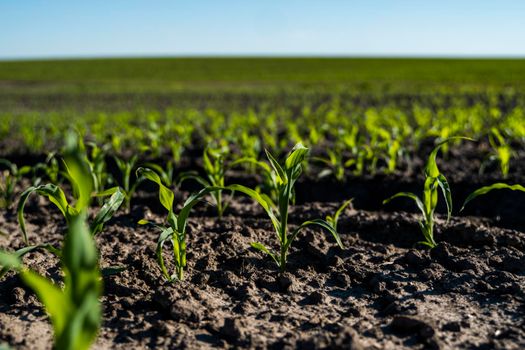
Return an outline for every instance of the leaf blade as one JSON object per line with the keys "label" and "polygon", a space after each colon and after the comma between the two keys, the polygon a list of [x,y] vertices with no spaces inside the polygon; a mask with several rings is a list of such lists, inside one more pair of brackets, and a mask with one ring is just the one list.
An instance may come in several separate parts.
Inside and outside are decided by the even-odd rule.
{"label": "leaf blade", "polygon": [[517,184],[511,185],[504,183],[495,183],[493,184],[488,186],[484,186],[476,190],[470,194],[464,202],[460,211],[463,211],[467,203],[468,203],[475,198],[482,195],[494,190],[505,189],[509,189],[509,190],[525,192],[525,187],[521,185]]}
{"label": "leaf blade", "polygon": [[419,197],[413,193],[409,192],[400,192],[388,198],[383,201],[383,205],[388,203],[392,200],[396,198],[402,197],[406,197],[412,199],[420,210],[424,216],[426,215],[425,208],[423,203]]}

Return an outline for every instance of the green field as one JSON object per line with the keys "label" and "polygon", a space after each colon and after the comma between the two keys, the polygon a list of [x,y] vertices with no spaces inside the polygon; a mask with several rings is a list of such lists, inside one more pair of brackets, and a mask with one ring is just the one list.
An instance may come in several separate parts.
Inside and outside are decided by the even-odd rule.
{"label": "green field", "polygon": [[509,95],[520,94],[525,88],[525,59],[453,59],[379,58],[150,58],[139,59],[129,58],[125,59],[96,59],[17,61],[0,61],[0,110],[4,113],[15,113],[61,111],[128,111],[141,109],[156,110],[169,107],[216,108],[223,110],[234,110],[249,105],[254,108],[267,104],[277,106],[305,99],[314,105],[336,96],[345,99],[358,99],[374,105],[389,103],[389,99],[407,95],[417,101],[428,100],[428,96],[442,96],[455,99],[466,94],[477,100],[482,96],[498,94]]}
{"label": "green field", "polygon": [[525,81],[525,59],[431,59],[379,58],[152,58],[150,59],[96,59],[17,61],[0,61],[0,80],[5,81],[84,83],[119,83],[139,82],[160,84],[167,83],[276,83],[283,82],[306,83],[372,83],[376,82],[433,84],[438,83],[465,84],[511,84],[522,85]]}

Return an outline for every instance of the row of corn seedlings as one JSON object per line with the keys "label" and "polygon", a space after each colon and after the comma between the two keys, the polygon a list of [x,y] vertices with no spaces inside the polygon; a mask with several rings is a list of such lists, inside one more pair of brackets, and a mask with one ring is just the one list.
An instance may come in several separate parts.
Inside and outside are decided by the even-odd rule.
{"label": "row of corn seedlings", "polygon": [[[290,147],[299,142],[309,145],[313,153],[312,164],[323,169],[314,173],[320,176],[332,176],[341,181],[351,174],[391,173],[404,167],[426,139],[468,135],[487,142],[480,156],[485,159],[481,172],[497,164],[504,179],[510,173],[516,147],[525,143],[525,128],[523,124],[524,102],[520,100],[515,107],[505,110],[498,109],[497,94],[485,101],[471,105],[462,100],[443,103],[442,98],[429,96],[430,104],[412,103],[408,106],[381,105],[376,107],[356,105],[335,95],[326,101],[315,104],[307,101],[285,103],[282,107],[263,105],[256,108],[208,109],[169,108],[165,111],[146,111],[103,113],[88,113],[71,116],[54,113],[2,115],[1,139],[16,141],[15,147],[35,153],[53,150],[60,145],[65,130],[73,126],[91,141],[85,146],[94,149],[88,153],[95,164],[101,165],[106,155],[119,155],[119,159],[125,162],[133,160],[130,154],[147,154],[149,159],[169,159],[164,168],[178,169],[185,159],[194,158],[192,150],[205,148],[210,144],[226,141],[230,147],[230,156],[264,159],[264,149],[271,149],[275,154],[284,155]],[[113,178],[98,178],[99,182],[117,182],[124,188],[124,179],[114,174]],[[112,160],[120,164],[124,174],[126,165]],[[97,173],[104,172],[104,168],[96,168]],[[448,153],[448,146],[444,145],[443,152]],[[1,170],[10,168],[0,165]]]}

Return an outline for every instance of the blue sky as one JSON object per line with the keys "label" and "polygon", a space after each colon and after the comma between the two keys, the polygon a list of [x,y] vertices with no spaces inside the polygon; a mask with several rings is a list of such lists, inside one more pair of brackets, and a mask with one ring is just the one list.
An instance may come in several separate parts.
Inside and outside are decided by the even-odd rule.
{"label": "blue sky", "polygon": [[174,0],[94,0],[90,1],[36,0],[0,0],[0,58],[81,57],[105,56],[226,55],[413,56],[525,56],[525,0],[445,0],[441,1],[391,0],[346,1],[326,0],[313,1],[285,0],[234,1]]}

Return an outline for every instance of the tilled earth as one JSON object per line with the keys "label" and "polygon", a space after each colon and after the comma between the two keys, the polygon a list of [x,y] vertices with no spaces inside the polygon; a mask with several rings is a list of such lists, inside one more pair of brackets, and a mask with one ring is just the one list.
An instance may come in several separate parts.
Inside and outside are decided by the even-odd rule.
{"label": "tilled earth", "polygon": [[[179,348],[264,348],[439,349],[521,349],[525,346],[525,233],[498,226],[498,222],[474,217],[454,217],[448,224],[441,216],[438,220],[436,237],[440,245],[431,251],[413,248],[420,237],[417,215],[403,212],[365,211],[348,208],[340,219],[339,228],[345,249],[339,249],[330,235],[313,228],[305,230],[294,243],[289,258],[287,273],[280,276],[270,258],[250,248],[250,242],[257,241],[276,248],[276,237],[270,222],[260,208],[249,199],[241,197],[235,200],[224,218],[219,222],[212,208],[202,205],[193,212],[189,227],[188,265],[185,282],[169,284],[164,281],[155,260],[156,231],[135,224],[140,218],[162,221],[162,213],[152,211],[138,200],[130,214],[118,214],[97,238],[103,267],[126,266],[125,271],[104,278],[104,324],[94,347],[102,349]],[[34,294],[11,272],[0,283],[0,340],[18,349],[50,349],[52,344],[52,331],[45,313]],[[58,245],[66,229],[64,220],[53,208],[34,198],[27,206],[27,219],[31,243],[50,242]],[[290,224],[295,225],[308,218],[323,217],[334,212],[340,202],[314,202],[294,206]],[[15,249],[23,246],[15,215],[4,211],[0,216],[0,246]],[[59,279],[57,260],[48,253],[36,252],[25,257],[25,263],[43,274]]]}

